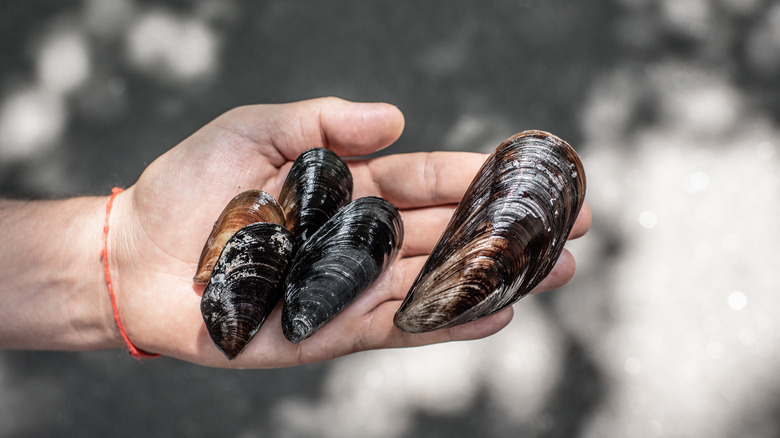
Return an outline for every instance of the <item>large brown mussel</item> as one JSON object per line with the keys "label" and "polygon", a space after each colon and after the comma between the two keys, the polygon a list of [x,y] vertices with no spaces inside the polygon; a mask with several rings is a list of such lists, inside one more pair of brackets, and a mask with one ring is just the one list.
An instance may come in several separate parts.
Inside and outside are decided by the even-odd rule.
{"label": "large brown mussel", "polygon": [[[394,206],[380,198],[362,198],[351,203],[352,177],[347,165],[333,152],[320,148],[306,150],[296,159],[282,188],[279,205],[265,192],[251,190],[238,195],[224,209],[204,247],[194,282],[208,282],[201,300],[201,310],[207,330],[213,341],[228,359],[233,359],[244,349],[279,301],[284,291],[294,290],[299,300],[285,306],[288,324],[283,331],[297,342],[310,335],[342,309],[370,284],[392,260],[401,244],[403,232],[400,216]],[[300,327],[307,324],[310,329],[304,333]],[[296,252],[295,267],[291,269]],[[325,295],[317,299],[317,292]]]}
{"label": "large brown mussel", "polygon": [[398,210],[386,200],[376,197],[364,197],[355,200],[341,209],[304,243],[293,259],[287,279],[282,314],[282,328],[287,339],[296,343],[310,336],[329,321],[369,286],[384,270],[395,257],[403,241],[403,224]]}
{"label": "large brown mussel", "polygon": [[574,150],[563,140],[546,132],[533,130],[520,133],[504,141],[486,161],[469,187],[440,239],[396,314],[394,324],[403,331],[415,333],[456,326],[497,312],[511,305],[527,294],[550,273],[561,253],[584,201],[585,177],[581,162]]}
{"label": "large brown mussel", "polygon": [[246,225],[257,222],[265,222],[285,225],[285,217],[282,209],[273,197],[264,191],[256,190],[247,190],[232,198],[224,209],[215,223],[201,253],[193,282],[200,284],[208,283],[212,270],[229,238]]}

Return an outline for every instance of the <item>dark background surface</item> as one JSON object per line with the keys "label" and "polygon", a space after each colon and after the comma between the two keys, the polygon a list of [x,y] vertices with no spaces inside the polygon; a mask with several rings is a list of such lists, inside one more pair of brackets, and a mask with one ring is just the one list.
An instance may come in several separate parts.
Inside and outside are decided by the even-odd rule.
{"label": "dark background surface", "polygon": [[[673,386],[717,388],[737,366],[731,362],[703,374],[699,383],[676,379],[677,365],[651,370],[652,363],[675,363],[681,357],[672,346],[655,355],[630,350],[631,339],[619,335],[635,328],[618,306],[621,287],[637,284],[620,276],[639,242],[630,239],[637,226],[631,193],[608,194],[627,182],[615,167],[647,163],[641,133],[678,136],[679,150],[729,149],[729,141],[694,144],[683,140],[739,123],[739,110],[758,116],[771,128],[779,117],[780,9],[771,1],[655,1],[633,0],[563,1],[391,1],[353,2],[99,0],[65,3],[54,1],[5,2],[0,8],[0,189],[2,196],[39,197],[109,193],[112,186],[131,186],[147,164],[222,112],[240,104],[285,102],[330,95],[361,101],[387,101],[399,106],[406,116],[405,134],[386,153],[442,149],[488,151],[512,133],[531,128],[553,131],[573,144],[593,170],[589,199],[594,211],[594,227],[580,253],[580,273],[566,290],[528,299],[533,318],[539,318],[545,355],[506,336],[525,336],[525,325],[498,335],[499,342],[477,341],[453,347],[362,354],[330,362],[280,370],[230,371],[209,369],[165,358],[138,363],[123,352],[68,353],[0,351],[0,436],[526,436],[549,437],[614,436],[726,436],[736,430],[751,430],[754,436],[776,436],[779,400],[771,383],[760,398],[749,396],[751,384],[733,392],[687,392],[691,406],[676,405]],[[370,385],[338,386],[339,378],[358,381],[371,364],[386,364],[435,357],[428,371],[452,378],[426,390],[446,395],[430,398],[390,389],[415,376],[413,372],[384,373],[379,388],[365,403],[355,401]],[[523,388],[507,402],[497,396],[501,385],[485,383],[494,368],[509,361],[508,352],[460,361],[448,358],[495,353],[488,345],[513,345],[521,363],[540,361],[542,368],[514,375],[504,386]],[[711,423],[706,418],[720,417],[719,396],[730,403],[750,401],[761,408]],[[704,83],[701,105],[679,117],[676,98]],[[698,339],[694,355],[719,356],[712,340]],[[675,316],[662,309],[643,333],[655,332]],[[364,423],[376,417],[390,422],[376,430]],[[706,314],[682,329],[697,333]],[[625,208],[633,215],[628,226],[618,214]],[[46,59],[63,67],[47,74]],[[775,287],[778,278],[772,276],[759,290]],[[689,155],[664,157],[679,164]],[[454,406],[435,407],[450,396]],[[775,160],[774,145],[762,155]],[[777,364],[774,349],[764,360]],[[664,346],[682,343],[673,335]]]}

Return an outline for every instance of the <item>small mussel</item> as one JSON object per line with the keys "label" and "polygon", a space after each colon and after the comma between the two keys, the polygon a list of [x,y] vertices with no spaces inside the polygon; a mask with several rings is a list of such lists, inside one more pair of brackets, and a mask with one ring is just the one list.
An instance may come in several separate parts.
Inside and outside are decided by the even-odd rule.
{"label": "small mussel", "polygon": [[200,284],[208,283],[213,268],[228,239],[235,234],[238,230],[251,223],[262,222],[274,223],[285,226],[285,217],[281,208],[271,195],[263,191],[257,190],[247,190],[234,197],[226,206],[215,223],[201,253],[193,282]]}
{"label": "small mussel", "polygon": [[289,262],[292,257],[293,245],[291,233],[281,225],[261,222],[244,226],[227,241],[212,271],[210,280],[204,291],[201,302],[201,312],[210,337],[228,359],[233,359],[242,351],[258,330],[281,298],[282,284]]}
{"label": "small mussel", "polygon": [[561,253],[584,201],[585,191],[585,177],[580,159],[567,143],[554,135],[541,131],[526,131],[505,140],[487,160],[464,195],[451,220],[395,316],[393,323],[403,331],[415,333],[456,326],[497,312],[511,305],[527,294],[550,273]]}
{"label": "small mussel", "polygon": [[395,257],[403,241],[403,224],[398,210],[386,200],[376,197],[364,197],[356,200],[341,209],[304,243],[292,261],[286,283],[282,316],[283,333],[290,341],[296,343],[310,336],[335,316],[374,282]]}
{"label": "small mussel", "polygon": [[322,148],[312,148],[302,153],[294,162],[283,185],[278,202],[283,210],[287,221],[286,227],[294,234],[297,249],[331,217],[342,207],[351,201],[353,182],[351,173],[346,163],[332,151]]}

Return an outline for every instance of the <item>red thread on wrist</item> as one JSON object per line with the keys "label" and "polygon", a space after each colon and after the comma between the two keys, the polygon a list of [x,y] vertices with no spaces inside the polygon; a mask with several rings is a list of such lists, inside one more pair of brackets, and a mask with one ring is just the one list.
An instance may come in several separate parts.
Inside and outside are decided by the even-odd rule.
{"label": "red thread on wrist", "polygon": [[152,358],[159,357],[159,354],[149,353],[137,348],[129,338],[120,320],[117,304],[113,289],[110,273],[108,259],[107,243],[109,227],[109,218],[115,196],[123,191],[123,188],[116,187],[112,189],[112,193],[108,201],[106,208],[105,222],[103,230],[103,246],[100,255],[104,262],[104,273],[111,301],[114,318],[118,328],[128,348],[131,355],[136,358]]}

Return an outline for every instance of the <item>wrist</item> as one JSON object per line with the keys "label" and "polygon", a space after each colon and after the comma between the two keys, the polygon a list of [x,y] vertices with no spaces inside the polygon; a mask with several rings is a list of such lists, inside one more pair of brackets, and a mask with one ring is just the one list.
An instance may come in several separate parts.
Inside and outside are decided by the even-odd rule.
{"label": "wrist", "polygon": [[80,261],[74,261],[82,266],[81,271],[85,275],[80,284],[75,284],[75,290],[81,290],[78,294],[80,299],[74,301],[76,305],[72,307],[72,319],[79,322],[77,329],[82,345],[87,349],[115,348],[123,346],[122,339],[114,319],[110,296],[106,279],[104,259],[104,229],[107,218],[106,205],[110,198],[106,196],[102,197],[78,198],[79,202],[83,204],[77,211],[84,211],[83,215],[78,226],[84,226],[83,230],[72,230],[74,235],[83,234],[89,236],[82,239],[82,244]]}
{"label": "wrist", "polygon": [[[124,191],[120,188],[114,188],[106,206],[106,216],[104,224],[101,256],[102,256],[104,272],[108,293],[111,302],[113,318],[120,336],[131,355],[137,358],[148,358],[160,356],[158,354],[150,353],[139,348],[131,339],[129,331],[123,321],[125,320],[120,310],[116,284],[113,279],[121,280],[122,276],[119,273],[121,266],[129,267],[132,263],[125,264],[121,263],[123,253],[118,249],[128,247],[126,238],[133,235],[128,225],[132,223],[135,216],[131,214],[135,209],[126,209],[127,203],[132,201],[132,195],[117,200]],[[128,222],[115,219],[112,222],[112,214],[115,202],[120,211],[113,215],[130,219]],[[116,275],[112,275],[112,265]],[[126,300],[122,303],[127,304],[130,300]],[[122,235],[126,239],[119,239]],[[121,269],[122,273],[127,269]],[[122,309],[126,309],[123,304]],[[133,191],[132,187],[129,192]],[[116,231],[119,226],[120,230]]]}
{"label": "wrist", "polygon": [[0,253],[0,272],[5,281],[0,286],[0,314],[4,323],[0,330],[0,345],[13,348],[71,350],[88,350],[121,346],[114,326],[100,256],[106,197],[82,197],[63,200],[27,202],[3,201],[0,214],[1,233],[6,247],[16,249]]}

